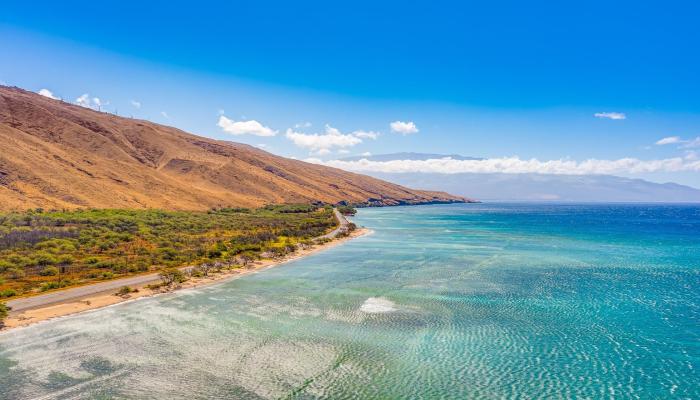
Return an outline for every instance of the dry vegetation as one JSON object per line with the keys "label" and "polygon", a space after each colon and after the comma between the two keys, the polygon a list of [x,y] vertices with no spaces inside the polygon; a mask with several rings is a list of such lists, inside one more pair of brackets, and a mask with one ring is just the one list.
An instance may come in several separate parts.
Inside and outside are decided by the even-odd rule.
{"label": "dry vegetation", "polygon": [[344,201],[354,204],[389,205],[463,201],[464,199],[443,193],[414,190],[373,178],[319,165],[283,158],[247,145],[196,136],[177,129],[141,120],[120,117],[52,99],[19,89],[0,86],[0,210],[24,210],[37,207],[62,209],[87,208],[108,208],[202,210],[225,206],[258,207],[269,204],[322,202],[333,205]]}

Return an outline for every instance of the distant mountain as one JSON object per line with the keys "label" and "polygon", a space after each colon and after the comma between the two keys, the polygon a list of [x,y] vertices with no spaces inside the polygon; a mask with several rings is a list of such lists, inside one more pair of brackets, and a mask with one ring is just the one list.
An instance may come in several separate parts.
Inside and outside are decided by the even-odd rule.
{"label": "distant mountain", "polygon": [[[606,175],[568,175],[468,173],[450,174],[426,173],[389,173],[371,172],[369,175],[403,185],[430,190],[440,190],[481,200],[519,201],[624,202],[700,202],[700,190],[690,187],[673,183],[659,184],[640,179],[635,179]],[[406,159],[400,156],[409,152],[374,156],[378,160],[385,161]],[[449,156],[430,154],[431,158],[441,158]]]}
{"label": "distant mountain", "polygon": [[483,158],[467,157],[455,154],[446,155],[426,153],[402,152],[397,153],[385,154],[376,155],[346,157],[341,159],[343,161],[357,161],[362,159],[366,159],[369,161],[381,161],[404,160],[424,160],[446,158],[450,158],[456,160],[480,160]]}
{"label": "distant mountain", "polygon": [[125,118],[96,111],[15,88],[0,86],[0,210],[35,208],[73,208],[80,207],[194,209],[205,209],[217,206],[260,206],[268,203],[313,202],[337,203],[342,201],[376,205],[412,204],[438,202],[462,202],[463,198],[443,193],[414,190],[374,178],[337,169],[276,156],[248,145],[210,139],[147,121]]}
{"label": "distant mountain", "polygon": [[572,175],[512,174],[491,174],[463,173],[457,174],[407,173],[372,173],[373,176],[403,185],[431,190],[442,190],[459,195],[466,195],[479,200],[528,201],[632,202],[700,202],[700,190],[690,187],[673,183],[658,184],[640,179],[631,179],[622,177],[603,175],[588,175],[584,176]]}

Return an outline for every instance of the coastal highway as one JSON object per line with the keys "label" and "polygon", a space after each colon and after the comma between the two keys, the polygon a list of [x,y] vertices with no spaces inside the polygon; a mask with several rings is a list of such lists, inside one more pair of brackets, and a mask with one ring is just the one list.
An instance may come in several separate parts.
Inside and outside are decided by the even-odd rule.
{"label": "coastal highway", "polygon": [[[106,292],[115,292],[120,288],[124,286],[136,286],[150,284],[160,282],[160,278],[157,272],[150,274],[124,278],[77,287],[50,293],[7,301],[6,305],[12,308],[12,312],[15,313],[31,309],[72,301]],[[349,223],[345,217],[336,209],[333,210],[336,219],[339,223],[339,227],[328,233],[317,237],[317,239],[332,239],[345,230],[346,230]]]}
{"label": "coastal highway", "polygon": [[335,208],[333,210],[336,219],[339,223],[338,227],[332,231],[324,235],[317,237],[317,239],[334,239],[337,235],[346,230],[349,224],[348,220]]}

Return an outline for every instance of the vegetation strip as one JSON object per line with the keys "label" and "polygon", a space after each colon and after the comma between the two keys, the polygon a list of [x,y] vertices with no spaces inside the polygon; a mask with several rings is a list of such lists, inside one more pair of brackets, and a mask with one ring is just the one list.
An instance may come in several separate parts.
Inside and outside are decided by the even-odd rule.
{"label": "vegetation strip", "polygon": [[[0,290],[5,299],[32,295],[69,286],[81,285],[125,277],[160,272],[162,285],[170,286],[190,277],[206,277],[213,271],[242,269],[257,259],[279,259],[299,249],[308,248],[333,227],[337,225],[332,208],[306,205],[281,205],[252,210],[246,209],[220,209],[207,212],[170,212],[154,210],[89,210],[50,212],[35,210],[23,213],[0,214]],[[352,226],[342,230],[344,235]]]}

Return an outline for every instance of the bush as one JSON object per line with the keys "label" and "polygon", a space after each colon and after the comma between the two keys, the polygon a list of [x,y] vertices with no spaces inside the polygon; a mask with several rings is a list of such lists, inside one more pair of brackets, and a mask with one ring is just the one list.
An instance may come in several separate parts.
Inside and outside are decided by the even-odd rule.
{"label": "bush", "polygon": [[120,288],[116,294],[116,295],[121,296],[126,296],[132,293],[137,293],[138,291],[138,289],[132,288],[128,286],[124,286]]}
{"label": "bush", "polygon": [[35,257],[35,261],[36,265],[43,266],[53,265],[57,264],[57,260],[55,257],[48,253],[44,252],[38,252]]}
{"label": "bush", "polygon": [[68,280],[63,280],[56,282],[58,281],[47,282],[41,285],[40,287],[40,291],[45,291],[62,288],[70,285],[72,282]]}
{"label": "bush", "polygon": [[337,208],[340,213],[344,215],[348,215],[352,216],[356,214],[357,210],[354,207],[345,205],[341,205],[337,207]]}
{"label": "bush", "polygon": [[52,267],[47,267],[43,269],[39,272],[39,275],[44,276],[55,276],[59,274],[59,269],[55,267],[51,266]]}
{"label": "bush", "polygon": [[9,262],[4,260],[0,260],[0,273],[2,273],[12,268],[13,264]]}
{"label": "bush", "polygon": [[16,280],[18,279],[22,279],[25,277],[25,273],[23,270],[16,268],[12,268],[7,271],[9,277]]}
{"label": "bush", "polygon": [[0,304],[0,328],[2,328],[6,325],[4,325],[4,321],[7,317],[11,308],[6,305],[7,304],[1,303]]}
{"label": "bush", "polygon": [[17,292],[13,289],[7,289],[0,291],[0,298],[4,298],[13,297],[17,295]]}
{"label": "bush", "polygon": [[162,270],[159,275],[163,282],[166,286],[170,286],[175,283],[181,283],[187,280],[183,272],[176,268],[167,268],[169,269]]}

